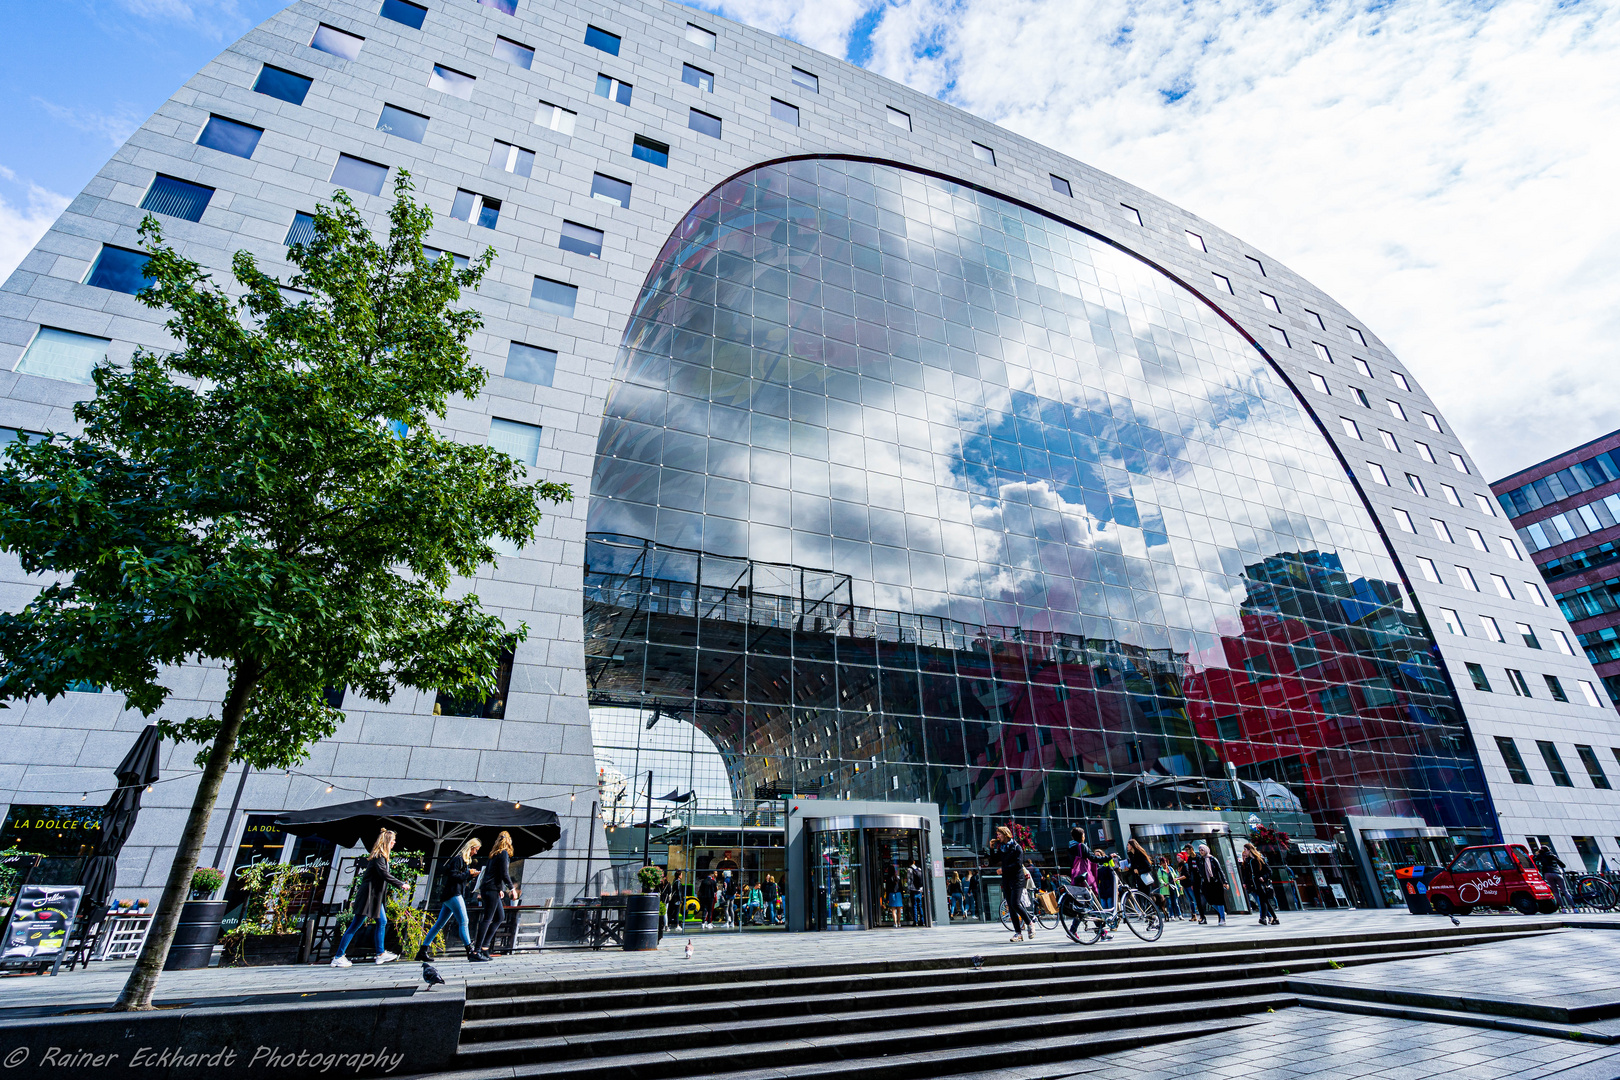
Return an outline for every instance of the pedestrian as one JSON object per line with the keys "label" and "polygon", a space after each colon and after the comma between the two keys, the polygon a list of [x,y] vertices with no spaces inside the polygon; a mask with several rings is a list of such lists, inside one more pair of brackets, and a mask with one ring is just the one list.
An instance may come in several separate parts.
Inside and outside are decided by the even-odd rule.
{"label": "pedestrian", "polygon": [[678,869],[672,873],[666,869],[659,888],[661,915],[661,935],[665,926],[680,926],[685,920],[681,917],[682,893],[681,877],[683,872]]}
{"label": "pedestrian", "polygon": [[965,913],[962,905],[962,881],[959,872],[953,870],[947,877],[948,917],[953,918],[963,917]]}
{"label": "pedestrian", "polygon": [[1251,843],[1245,843],[1240,870],[1246,892],[1253,896],[1259,912],[1259,925],[1280,925],[1276,912],[1274,895],[1269,866],[1261,852]]}
{"label": "pedestrian", "polygon": [[1074,885],[1085,888],[1095,893],[1097,889],[1097,884],[1095,868],[1083,829],[1078,826],[1071,828],[1071,838],[1068,846],[1070,861],[1070,878]]}
{"label": "pedestrian", "polygon": [[884,868],[883,885],[883,892],[887,909],[893,926],[897,928],[901,925],[901,915],[904,905],[901,874],[892,864]]}
{"label": "pedestrian", "polygon": [[762,898],[767,909],[770,923],[775,924],[779,922],[780,889],[773,874],[767,874],[761,889]]}
{"label": "pedestrian", "polygon": [[1229,884],[1227,874],[1219,859],[1212,855],[1207,843],[1200,843],[1192,863],[1194,877],[1202,899],[1218,916],[1218,927],[1226,924],[1226,890]]}
{"label": "pedestrian", "polygon": [[1183,893],[1187,901],[1189,921],[1194,920],[1201,925],[1207,924],[1206,911],[1201,890],[1194,872],[1194,863],[1195,855],[1190,845],[1186,845],[1178,855],[1178,872],[1180,876]]}
{"label": "pedestrian", "polygon": [[1568,906],[1564,871],[1566,867],[1549,844],[1538,844],[1533,851],[1533,860],[1537,869],[1553,890],[1560,908]]}
{"label": "pedestrian", "polygon": [[385,949],[387,920],[385,902],[388,887],[405,887],[405,883],[392,875],[389,862],[395,839],[395,832],[383,828],[370,850],[361,881],[355,896],[351,921],[336,950],[331,966],[341,968],[353,966],[344,954],[356,934],[367,921],[375,922],[375,964],[382,965],[398,959],[398,955]]}
{"label": "pedestrian", "polygon": [[469,840],[441,867],[439,877],[440,906],[436,921],[428,932],[416,956],[417,961],[426,962],[430,959],[429,949],[441,930],[453,919],[469,962],[483,962],[486,958],[480,955],[474,947],[469,934],[469,923],[464,894],[469,883],[478,876],[478,872],[471,869],[471,861],[481,847],[481,840],[474,838]]}
{"label": "pedestrian", "polygon": [[713,872],[704,874],[700,880],[697,889],[697,894],[700,910],[701,927],[706,930],[710,928],[714,920],[714,910],[718,887]]}
{"label": "pedestrian", "polygon": [[1144,847],[1133,837],[1126,842],[1126,856],[1132,877],[1131,885],[1151,896],[1157,894],[1157,883],[1153,868],[1153,860]]}
{"label": "pedestrian", "polygon": [[1013,936],[1009,941],[1034,940],[1033,921],[1025,905],[1025,883],[1027,872],[1023,864],[1023,850],[1009,827],[997,827],[991,849],[999,855],[1002,893],[1012,922]]}
{"label": "pedestrian", "polygon": [[962,904],[965,917],[978,917],[980,909],[978,899],[979,876],[976,871],[970,869],[962,880]]}
{"label": "pedestrian", "polygon": [[912,922],[916,926],[922,926],[926,924],[924,889],[927,883],[926,875],[914,858],[906,870],[906,885]]}
{"label": "pedestrian", "polygon": [[510,874],[510,862],[513,846],[509,833],[503,830],[497,836],[488,861],[479,878],[478,891],[482,914],[477,943],[477,952],[486,960],[492,959],[490,950],[504,922],[503,899],[511,892],[515,892]]}
{"label": "pedestrian", "polygon": [[1179,899],[1177,895],[1178,879],[1170,864],[1168,856],[1159,855],[1155,869],[1155,875],[1158,885],[1156,892],[1161,912],[1166,918],[1180,918]]}

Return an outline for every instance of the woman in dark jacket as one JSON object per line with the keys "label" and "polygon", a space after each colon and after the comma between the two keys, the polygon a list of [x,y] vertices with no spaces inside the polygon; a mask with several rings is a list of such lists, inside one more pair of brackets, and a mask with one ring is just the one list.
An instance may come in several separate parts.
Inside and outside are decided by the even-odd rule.
{"label": "woman in dark jacket", "polygon": [[1218,925],[1224,925],[1226,920],[1225,904],[1228,881],[1226,872],[1219,859],[1212,855],[1208,846],[1201,843],[1194,857],[1189,862],[1192,876],[1205,903],[1214,909],[1218,916]]}
{"label": "woman in dark jacket", "polygon": [[1157,884],[1153,872],[1153,861],[1143,846],[1134,837],[1127,840],[1126,847],[1126,855],[1131,873],[1130,886],[1150,895],[1157,894]]}
{"label": "woman in dark jacket", "polygon": [[384,948],[387,920],[384,903],[388,887],[405,887],[405,883],[391,875],[389,861],[396,834],[384,828],[371,849],[359,887],[355,895],[353,917],[339,944],[331,964],[334,968],[352,966],[345,953],[355,935],[368,920],[375,923],[376,964],[384,964],[399,958]]}
{"label": "woman in dark jacket", "polygon": [[996,830],[992,848],[1000,857],[1001,884],[1003,897],[1007,905],[1014,932],[1011,941],[1034,940],[1033,921],[1025,906],[1025,873],[1023,863],[1023,850],[1008,827],[1004,826]]}
{"label": "woman in dark jacket", "polygon": [[512,888],[513,884],[510,874],[510,857],[514,848],[509,833],[502,831],[497,837],[488,863],[481,873],[478,890],[482,913],[476,951],[485,961],[491,959],[489,950],[504,921],[503,899]]}
{"label": "woman in dark jacket", "polygon": [[1272,881],[1268,864],[1257,848],[1251,843],[1246,843],[1240,864],[1240,873],[1246,893],[1254,897],[1259,910],[1259,925],[1279,925],[1276,912]]}
{"label": "woman in dark jacket", "polygon": [[486,959],[475,950],[469,936],[468,917],[464,895],[467,885],[479,873],[470,869],[471,860],[481,847],[481,841],[475,838],[467,841],[458,853],[445,862],[440,871],[439,884],[441,904],[436,921],[428,932],[415,959],[425,962],[430,959],[429,949],[441,930],[454,918],[457,924],[457,929],[469,961],[480,962]]}

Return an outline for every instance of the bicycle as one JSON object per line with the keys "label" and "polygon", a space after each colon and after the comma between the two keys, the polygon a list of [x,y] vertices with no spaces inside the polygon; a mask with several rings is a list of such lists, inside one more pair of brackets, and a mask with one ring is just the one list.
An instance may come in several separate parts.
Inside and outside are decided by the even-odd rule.
{"label": "bicycle", "polygon": [[[1057,928],[1059,921],[1059,914],[1047,912],[1040,904],[1037,891],[1026,887],[1024,891],[1025,903],[1025,911],[1033,921],[1039,924],[1043,929],[1052,930]],[[1004,897],[1000,903],[999,911],[1000,921],[1010,933],[1013,929],[1009,905]]]}
{"label": "bicycle", "polygon": [[1098,940],[1104,930],[1115,931],[1122,921],[1135,936],[1149,942],[1158,940],[1164,930],[1164,919],[1154,901],[1141,891],[1128,886],[1122,888],[1116,875],[1114,904],[1111,909],[1104,909],[1095,893],[1087,887],[1061,882],[1064,894],[1059,902],[1059,920],[1068,936],[1079,944],[1091,944]]}
{"label": "bicycle", "polygon": [[1613,908],[1620,898],[1613,884],[1601,876],[1592,874],[1565,875],[1564,886],[1565,897],[1570,907],[1583,907],[1595,910],[1608,910]]}

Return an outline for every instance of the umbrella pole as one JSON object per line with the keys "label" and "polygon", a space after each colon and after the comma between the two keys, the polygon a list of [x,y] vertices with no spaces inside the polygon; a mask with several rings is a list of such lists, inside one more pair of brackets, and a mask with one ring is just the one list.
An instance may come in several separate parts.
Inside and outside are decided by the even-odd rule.
{"label": "umbrella pole", "polygon": [[591,869],[594,853],[594,824],[598,813],[599,801],[593,801],[590,816],[587,821],[588,845],[584,876],[584,889],[589,890]]}

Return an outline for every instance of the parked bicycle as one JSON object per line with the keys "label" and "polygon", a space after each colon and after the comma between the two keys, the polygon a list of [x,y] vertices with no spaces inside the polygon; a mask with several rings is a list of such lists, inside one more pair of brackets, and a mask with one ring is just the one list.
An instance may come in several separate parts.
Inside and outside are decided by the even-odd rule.
{"label": "parked bicycle", "polygon": [[[1033,920],[1046,930],[1056,929],[1059,921],[1059,913],[1049,912],[1040,902],[1038,891],[1028,887],[1024,891],[1024,904],[1025,910]],[[1000,902],[999,915],[1001,923],[1011,932],[1012,928],[1011,913],[1005,896]]]}
{"label": "parked bicycle", "polygon": [[1620,893],[1611,882],[1601,875],[1590,874],[1564,875],[1563,899],[1568,907],[1596,910],[1611,910],[1620,900]]}
{"label": "parked bicycle", "polygon": [[1122,923],[1143,941],[1156,941],[1163,933],[1164,919],[1154,900],[1135,888],[1121,885],[1120,876],[1115,874],[1113,907],[1105,910],[1096,894],[1087,886],[1061,882],[1063,894],[1059,899],[1058,920],[1070,938],[1079,944],[1091,944],[1098,940],[1105,930],[1113,933]]}

